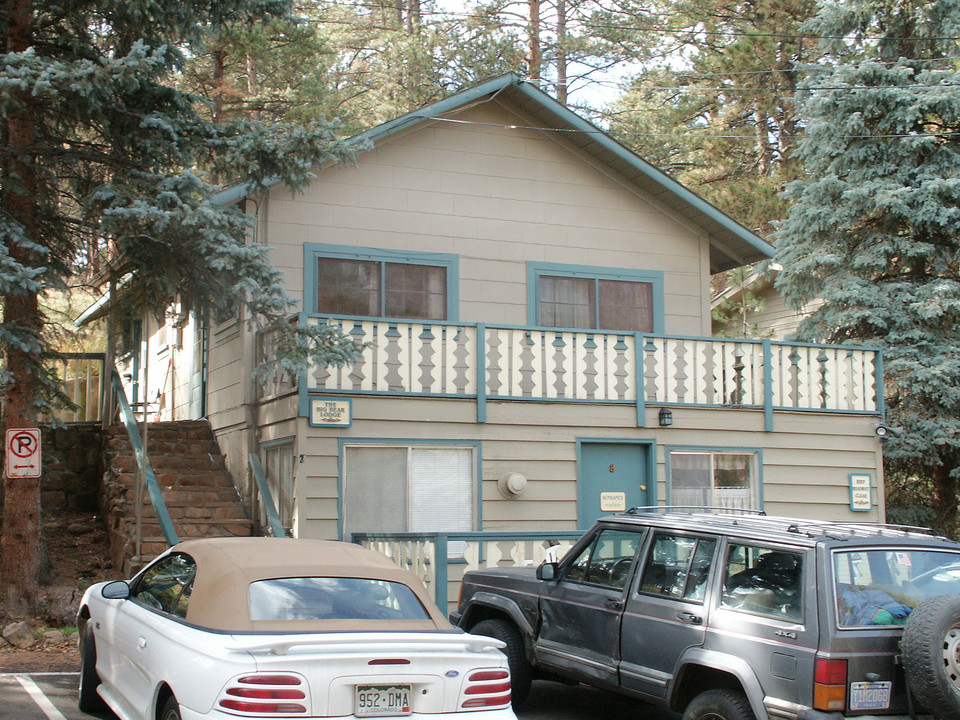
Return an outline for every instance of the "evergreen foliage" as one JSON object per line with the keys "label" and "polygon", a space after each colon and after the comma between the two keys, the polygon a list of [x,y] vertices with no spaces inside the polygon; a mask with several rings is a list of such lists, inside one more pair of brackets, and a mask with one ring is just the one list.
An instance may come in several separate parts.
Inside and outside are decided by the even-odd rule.
{"label": "evergreen foliage", "polygon": [[810,57],[815,41],[802,35],[800,25],[815,13],[814,0],[759,0],[755,2],[729,2],[725,0],[666,0],[654,3],[655,17],[635,12],[635,34],[650,33],[651,40],[639,72],[628,82],[622,95],[605,110],[612,132],[646,159],[671,174],[748,227],[764,234],[772,229],[771,222],[783,216],[785,205],[780,194],[785,183],[796,177],[796,165],[790,156],[797,133],[791,99],[798,79],[796,64]]}
{"label": "evergreen foliage", "polygon": [[[161,314],[174,300],[201,313],[245,304],[249,321],[276,329],[278,355],[289,363],[348,361],[358,352],[349,340],[327,326],[300,326],[286,321],[294,306],[262,246],[245,242],[252,220],[238,205],[218,203],[214,182],[245,182],[252,193],[277,180],[296,191],[309,182],[315,164],[350,160],[355,150],[338,139],[336,126],[320,119],[296,126],[268,125],[252,120],[215,124],[201,115],[206,99],[186,93],[177,84],[188,59],[200,52],[202,38],[213,36],[226,25],[254,25],[267,18],[290,19],[286,0],[69,0],[33,3],[28,0],[7,0],[0,8],[0,23],[6,39],[0,82],[0,297],[3,311],[0,340],[5,355],[0,381],[8,427],[32,427],[40,411],[57,399],[47,360],[53,349],[37,299],[45,290],[63,288],[67,278],[110,268],[113,276],[128,275],[126,302]],[[10,609],[28,608],[36,603],[39,483],[7,480],[5,484],[2,566],[4,595]]]}
{"label": "evergreen foliage", "polygon": [[960,470],[960,78],[955,67],[960,33],[960,2],[956,0],[845,1],[822,8],[811,27],[824,39],[822,60],[808,72],[796,100],[806,131],[796,150],[806,176],[789,187],[790,212],[776,236],[778,261],[784,266],[776,285],[793,304],[820,297],[825,304],[800,325],[805,340],[875,344],[882,348],[889,420],[907,430],[902,438],[889,439],[884,455],[899,466],[934,479],[937,529],[955,535],[957,516],[956,484]]}

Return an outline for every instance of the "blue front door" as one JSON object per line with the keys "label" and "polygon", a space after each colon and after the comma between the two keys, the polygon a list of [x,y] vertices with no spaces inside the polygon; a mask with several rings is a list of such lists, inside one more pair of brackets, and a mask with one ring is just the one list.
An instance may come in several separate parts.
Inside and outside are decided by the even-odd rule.
{"label": "blue front door", "polygon": [[578,472],[578,529],[587,529],[601,516],[625,511],[630,508],[652,504],[649,498],[656,497],[649,491],[648,470],[648,458],[653,449],[650,444],[638,442],[623,442],[581,441]]}

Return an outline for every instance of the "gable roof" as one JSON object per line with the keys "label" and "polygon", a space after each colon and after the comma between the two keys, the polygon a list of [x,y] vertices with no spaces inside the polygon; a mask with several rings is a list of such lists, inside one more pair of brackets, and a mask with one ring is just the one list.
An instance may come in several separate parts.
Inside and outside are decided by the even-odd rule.
{"label": "gable roof", "polygon": [[[774,257],[774,247],[757,235],[611,137],[605,132],[514,73],[507,73],[466,89],[370,129],[349,139],[350,144],[374,143],[419,123],[426,122],[493,95],[508,101],[535,119],[547,129],[563,131],[565,139],[619,174],[668,207],[699,225],[710,238],[710,266],[713,273]],[[215,195],[215,201],[225,204],[238,201],[249,193],[250,185],[240,184]]]}

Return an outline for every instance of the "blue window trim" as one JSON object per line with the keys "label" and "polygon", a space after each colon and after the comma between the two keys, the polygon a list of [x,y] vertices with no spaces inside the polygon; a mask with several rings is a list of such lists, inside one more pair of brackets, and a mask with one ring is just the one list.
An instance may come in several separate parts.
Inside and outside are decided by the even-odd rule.
{"label": "blue window trim", "polygon": [[[533,327],[540,327],[539,319],[540,278],[545,275],[640,282],[650,283],[653,287],[653,325],[652,334],[663,334],[665,330],[664,309],[664,275],[663,271],[629,269],[528,261],[527,266],[527,323]],[[604,328],[593,328],[600,330]]]}
{"label": "blue window trim", "polygon": [[343,540],[344,461],[345,453],[345,446],[356,445],[376,445],[398,447],[423,446],[454,447],[470,447],[475,449],[475,507],[477,530],[483,531],[483,519],[482,510],[483,506],[482,441],[478,440],[417,439],[340,438],[338,445],[337,472],[338,493],[337,506],[337,538]]}
{"label": "blue window trim", "polygon": [[[304,311],[310,314],[316,314],[317,292],[317,260],[322,257],[368,261],[426,265],[447,268],[446,304],[446,322],[459,322],[459,256],[455,254],[394,250],[315,243],[304,243]],[[390,319],[388,316],[371,316],[380,319]],[[422,319],[396,318],[405,321]]]}
{"label": "blue window trim", "polygon": [[757,456],[757,475],[756,479],[758,486],[759,510],[764,510],[763,449],[758,447],[739,447],[676,445],[665,445],[664,450],[665,493],[667,506],[671,504],[671,475],[670,458],[671,452],[676,451],[694,452],[754,454]]}

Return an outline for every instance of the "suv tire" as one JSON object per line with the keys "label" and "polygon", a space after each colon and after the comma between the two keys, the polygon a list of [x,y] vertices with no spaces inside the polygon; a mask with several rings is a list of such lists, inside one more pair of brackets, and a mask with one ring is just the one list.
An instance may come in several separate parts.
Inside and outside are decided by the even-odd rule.
{"label": "suv tire", "polygon": [[488,619],[478,623],[470,629],[470,633],[494,638],[505,643],[504,653],[507,657],[511,676],[511,693],[513,708],[519,708],[525,700],[530,690],[532,679],[532,667],[526,659],[522,637],[517,629],[511,622],[500,619]]}
{"label": "suv tire", "polygon": [[935,715],[943,717],[960,717],[960,595],[940,595],[923,602],[912,611],[905,625],[901,645],[904,669],[911,691],[923,707]]}
{"label": "suv tire", "polygon": [[756,720],[749,701],[744,693],[738,691],[723,689],[714,689],[699,694],[690,702],[683,714],[683,720]]}

